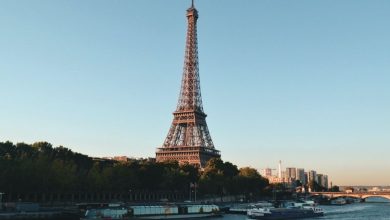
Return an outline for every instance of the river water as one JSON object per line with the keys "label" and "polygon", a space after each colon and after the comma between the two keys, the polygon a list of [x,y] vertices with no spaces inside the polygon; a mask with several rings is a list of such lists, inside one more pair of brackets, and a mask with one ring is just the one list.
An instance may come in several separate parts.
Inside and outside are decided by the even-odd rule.
{"label": "river water", "polygon": [[[313,220],[335,220],[333,219],[342,220],[390,220],[390,203],[357,203],[341,206],[318,206],[324,209],[325,214],[323,217],[311,218],[307,218],[308,220],[312,219]],[[245,215],[226,215],[218,219],[229,220],[242,220],[247,219]]]}

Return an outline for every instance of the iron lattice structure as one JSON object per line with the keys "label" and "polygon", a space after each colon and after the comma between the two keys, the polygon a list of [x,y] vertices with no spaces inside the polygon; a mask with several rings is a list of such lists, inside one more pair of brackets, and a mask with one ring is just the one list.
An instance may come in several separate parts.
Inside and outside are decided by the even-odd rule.
{"label": "iron lattice structure", "polygon": [[180,94],[176,110],[173,114],[174,118],[171,126],[162,147],[158,148],[156,154],[156,158],[157,162],[171,160],[175,160],[181,163],[186,162],[196,165],[203,168],[208,160],[215,157],[220,157],[220,152],[216,150],[213,143],[207,126],[206,119],[207,115],[204,113],[203,109],[200,86],[198,58],[197,35],[197,25],[198,13],[193,4],[187,11],[187,18],[188,22],[184,66]]}

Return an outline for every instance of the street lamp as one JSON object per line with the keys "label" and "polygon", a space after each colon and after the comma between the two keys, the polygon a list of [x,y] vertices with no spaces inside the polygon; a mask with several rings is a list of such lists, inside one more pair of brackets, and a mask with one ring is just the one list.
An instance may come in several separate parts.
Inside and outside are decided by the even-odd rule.
{"label": "street lamp", "polygon": [[0,211],[3,209],[2,200],[4,193],[1,193],[0,191]]}
{"label": "street lamp", "polygon": [[130,197],[132,197],[131,193],[132,195],[132,190],[130,189],[128,190],[129,194],[128,201],[130,203],[132,198]]}
{"label": "street lamp", "polygon": [[[194,202],[196,202],[197,198],[197,189],[196,191],[197,187],[197,183],[195,181],[194,183],[190,183],[189,196],[189,201],[193,201],[191,199],[191,195],[193,191],[194,193]],[[194,191],[191,189],[194,188]]]}

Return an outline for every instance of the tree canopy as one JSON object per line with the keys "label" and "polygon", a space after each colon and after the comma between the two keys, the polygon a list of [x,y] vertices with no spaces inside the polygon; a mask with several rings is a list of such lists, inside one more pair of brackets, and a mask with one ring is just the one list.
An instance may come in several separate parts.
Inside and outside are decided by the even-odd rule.
{"label": "tree canopy", "polygon": [[188,164],[180,164],[175,161],[170,161],[159,163],[144,159],[130,159],[126,161],[117,161],[93,158],[73,151],[62,146],[54,147],[48,142],[37,142],[32,144],[5,142],[0,142],[0,192],[63,192],[86,191],[104,191],[155,190],[188,191],[191,184],[196,184],[199,189],[200,195],[214,195],[218,196],[240,194],[258,194],[268,183],[255,169],[247,167],[239,169],[233,164],[229,162],[224,162],[220,159],[211,159],[203,170]]}

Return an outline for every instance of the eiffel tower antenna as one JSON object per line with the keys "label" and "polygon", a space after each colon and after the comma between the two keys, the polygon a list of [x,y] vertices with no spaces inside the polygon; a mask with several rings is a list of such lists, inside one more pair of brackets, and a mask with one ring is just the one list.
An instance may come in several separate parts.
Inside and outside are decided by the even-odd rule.
{"label": "eiffel tower antenna", "polygon": [[194,0],[192,0],[192,5],[187,11],[186,15],[188,23],[186,42],[184,63],[181,87],[178,102],[172,123],[167,136],[162,147],[157,148],[156,155],[156,161],[159,162],[170,160],[175,160],[181,163],[187,162],[200,167],[204,167],[210,158],[220,158],[220,152],[216,150],[213,143],[207,126],[206,119],[207,115],[204,113],[203,109],[200,86],[198,55],[197,28],[198,11],[194,7]]}

